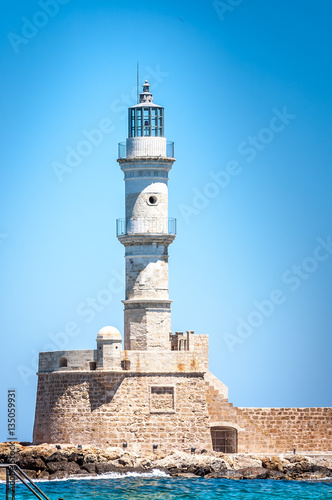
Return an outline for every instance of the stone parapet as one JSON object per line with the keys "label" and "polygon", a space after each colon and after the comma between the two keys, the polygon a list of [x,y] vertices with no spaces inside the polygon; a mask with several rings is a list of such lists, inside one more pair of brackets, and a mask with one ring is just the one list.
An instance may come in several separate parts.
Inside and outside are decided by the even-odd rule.
{"label": "stone parapet", "polygon": [[[85,351],[56,351],[40,353],[39,364],[39,373],[47,373],[69,371],[77,371],[81,372],[88,371],[111,371],[118,372],[127,371],[139,373],[182,373],[205,373],[207,361],[194,351],[158,351],[158,353],[152,351],[134,350],[130,350],[120,351],[115,358],[112,354],[110,358],[108,352],[104,356],[104,362],[103,366],[97,364],[97,350],[87,350]],[[66,360],[66,363],[61,366],[61,360]],[[104,348],[112,348],[112,346],[105,345]]]}
{"label": "stone parapet", "polygon": [[39,352],[39,365],[38,369],[40,373],[44,372],[44,373],[56,371],[81,370],[90,370],[91,366],[90,363],[95,363],[97,360],[97,350],[62,350],[64,351],[59,351]]}
{"label": "stone parapet", "polygon": [[176,352],[172,351],[161,351],[157,353],[152,351],[131,351],[123,351],[123,357],[130,362],[130,370],[148,373],[154,372],[165,373],[169,372],[192,373],[204,373],[206,370],[206,360],[202,358],[194,352],[186,351],[180,351]]}

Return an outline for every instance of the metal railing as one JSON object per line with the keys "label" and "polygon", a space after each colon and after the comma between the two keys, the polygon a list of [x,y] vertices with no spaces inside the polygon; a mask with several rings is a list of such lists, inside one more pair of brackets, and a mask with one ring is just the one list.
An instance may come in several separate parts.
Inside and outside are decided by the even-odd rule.
{"label": "metal railing", "polygon": [[118,143],[118,157],[119,159],[126,158],[126,142],[122,142]]}
{"label": "metal railing", "polygon": [[169,234],[176,235],[177,229],[177,220],[173,218],[153,217],[155,218],[142,218],[120,219],[116,219],[116,235],[118,236],[136,234]]}
{"label": "metal railing", "polygon": [[170,158],[174,158],[174,142],[172,141],[167,141],[166,144],[166,157]]}
{"label": "metal railing", "polygon": [[[119,143],[118,144],[118,159],[123,159],[127,158],[127,153],[126,142],[121,142]],[[170,158],[174,158],[174,142],[172,141],[166,141],[166,156],[161,156],[163,157]]]}
{"label": "metal railing", "polygon": [[11,492],[11,499],[15,500],[15,482],[16,478],[20,480],[39,500],[50,500],[48,496],[38,487],[18,465],[14,464],[0,464],[0,468],[6,468],[6,500],[9,500]]}

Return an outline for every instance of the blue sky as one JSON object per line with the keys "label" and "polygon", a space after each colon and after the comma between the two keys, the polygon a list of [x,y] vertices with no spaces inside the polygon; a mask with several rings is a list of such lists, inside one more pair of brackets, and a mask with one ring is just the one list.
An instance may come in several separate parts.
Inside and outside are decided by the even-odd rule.
{"label": "blue sky", "polygon": [[[140,63],[140,81],[150,80],[155,102],[165,106],[167,139],[175,141],[175,163],[169,181],[169,215],[178,218],[178,237],[170,249],[170,291],[173,331],[192,330],[210,335],[210,370],[229,387],[229,401],[238,406],[330,406],[331,398],[332,201],[331,147],[331,4],[327,1],[266,2],[259,0],[196,1],[118,2],[98,0],[36,1],[4,0],[1,5],[1,59],[3,71],[1,82],[2,125],[0,227],[1,318],[1,398],[0,440],[6,440],[6,389],[17,388],[18,439],[31,440],[37,380],[37,352],[60,346],[70,349],[94,348],[98,330],[109,323],[123,330],[123,248],[115,236],[115,219],[124,216],[124,183],[117,159],[117,143],[127,138],[126,108],[136,102],[136,62]],[[96,128],[95,143],[85,148],[81,144]]]}

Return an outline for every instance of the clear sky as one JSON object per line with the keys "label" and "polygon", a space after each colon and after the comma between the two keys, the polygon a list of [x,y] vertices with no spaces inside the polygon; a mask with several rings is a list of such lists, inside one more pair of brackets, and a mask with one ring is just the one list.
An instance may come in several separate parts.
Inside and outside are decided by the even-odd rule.
{"label": "clear sky", "polygon": [[169,181],[169,216],[178,218],[178,237],[170,248],[170,291],[173,331],[191,330],[210,335],[210,370],[229,387],[229,401],[238,406],[331,406],[332,260],[331,90],[332,8],[330,0],[299,0],[271,2],[264,0],[185,1],[163,0],[152,2],[97,0],[2,0],[1,5],[1,145],[0,258],[1,403],[0,440],[6,440],[7,388],[17,388],[18,439],[31,440],[37,380],[37,352],[45,350],[94,348],[98,330],[109,323],[123,331],[124,251],[115,236],[115,219],[124,216],[124,179],[117,162],[117,144],[127,137],[126,109],[136,102],[136,62],[140,63],[140,82],[149,79],[156,103],[165,106],[167,139],[175,141],[175,162]]}

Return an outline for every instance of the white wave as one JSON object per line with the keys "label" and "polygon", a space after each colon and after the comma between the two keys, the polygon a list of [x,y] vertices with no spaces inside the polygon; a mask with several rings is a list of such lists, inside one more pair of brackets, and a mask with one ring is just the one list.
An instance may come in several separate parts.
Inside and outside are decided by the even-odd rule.
{"label": "white wave", "polygon": [[[128,472],[124,473],[114,472],[110,472],[94,476],[86,475],[74,475],[69,477],[56,479],[56,478],[52,479],[52,483],[54,481],[60,482],[72,480],[78,481],[83,480],[89,480],[112,479],[116,479],[128,477],[144,477],[148,478],[159,477],[169,477],[169,475],[163,471],[156,469],[154,469],[149,472],[145,472],[141,473],[137,472]],[[47,483],[51,480],[43,478],[44,479],[31,479],[35,483]],[[7,483],[3,480],[0,480],[0,484],[4,484]],[[18,479],[16,484],[22,484]]]}
{"label": "white wave", "polygon": [[145,477],[149,478],[154,477],[169,477],[169,475],[163,471],[157,469],[153,469],[152,471],[144,473],[134,472],[118,473],[120,472],[111,472],[105,473],[95,476],[79,476],[81,477],[73,476],[64,480],[79,480],[84,479],[82,480],[88,479],[92,480],[105,479],[115,479],[127,477]]}

